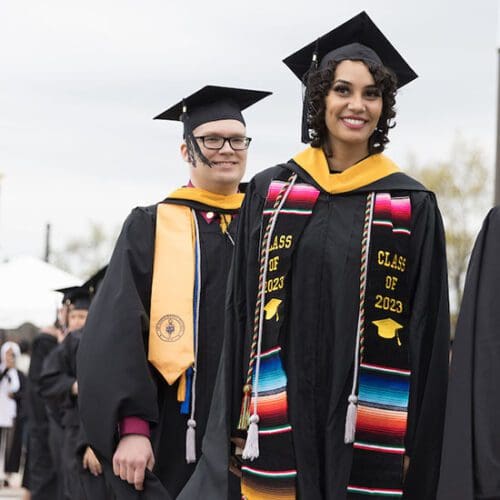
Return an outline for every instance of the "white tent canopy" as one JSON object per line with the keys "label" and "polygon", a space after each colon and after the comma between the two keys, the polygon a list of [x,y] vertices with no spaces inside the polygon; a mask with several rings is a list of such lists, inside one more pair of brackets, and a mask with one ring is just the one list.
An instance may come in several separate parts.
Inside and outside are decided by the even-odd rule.
{"label": "white tent canopy", "polygon": [[52,265],[31,256],[18,256],[4,263],[0,263],[0,328],[9,329],[16,328],[25,322],[29,322],[41,327],[54,322],[57,308],[61,301],[63,295],[54,291],[54,289],[80,285],[82,280]]}

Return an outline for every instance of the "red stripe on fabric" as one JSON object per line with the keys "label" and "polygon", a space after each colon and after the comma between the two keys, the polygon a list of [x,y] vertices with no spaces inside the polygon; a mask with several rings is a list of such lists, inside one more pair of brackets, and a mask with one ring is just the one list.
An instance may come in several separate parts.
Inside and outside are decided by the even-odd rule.
{"label": "red stripe on fabric", "polygon": [[403,440],[406,432],[407,422],[407,413],[403,411],[396,411],[367,407],[359,404],[357,416],[357,430],[371,434],[378,435],[386,435],[399,438]]}
{"label": "red stripe on fabric", "polygon": [[[261,424],[263,427],[268,426],[287,423],[287,399],[286,392],[279,392],[281,393],[265,396],[258,396],[258,412]],[[252,407],[253,403],[253,398],[249,406]]]}
{"label": "red stripe on fabric", "polygon": [[391,198],[390,194],[386,193],[378,193],[375,198],[374,211],[374,218],[391,220],[391,215],[392,211],[391,206]]}
{"label": "red stripe on fabric", "polygon": [[398,227],[409,228],[411,217],[411,203],[409,197],[402,198],[393,198],[391,204],[391,215],[395,226]]}

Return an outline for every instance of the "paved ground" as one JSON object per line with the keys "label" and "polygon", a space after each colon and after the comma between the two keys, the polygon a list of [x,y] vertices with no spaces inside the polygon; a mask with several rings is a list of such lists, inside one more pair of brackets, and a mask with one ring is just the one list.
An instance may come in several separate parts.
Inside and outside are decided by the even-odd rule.
{"label": "paved ground", "polygon": [[19,487],[21,483],[21,474],[13,474],[10,479],[11,487],[7,488],[0,488],[0,500],[8,500],[6,499],[15,500],[19,500],[23,498],[23,489]]}
{"label": "paved ground", "polygon": [[23,491],[21,488],[9,488],[5,489],[3,488],[1,489],[0,490],[0,499],[3,500],[8,500],[6,499],[14,500],[14,499],[18,500],[22,499],[22,495]]}

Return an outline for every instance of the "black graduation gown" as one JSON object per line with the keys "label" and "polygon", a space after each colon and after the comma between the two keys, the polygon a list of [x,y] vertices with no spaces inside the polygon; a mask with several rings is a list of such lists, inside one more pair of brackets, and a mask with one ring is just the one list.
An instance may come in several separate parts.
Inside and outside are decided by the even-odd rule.
{"label": "black graduation gown", "polygon": [[[114,483],[121,491],[119,498],[198,498],[199,490],[193,484],[193,473],[202,460],[201,445],[207,421],[222,346],[224,302],[227,277],[230,265],[237,219],[233,218],[229,227],[230,237],[222,233],[218,222],[207,223],[199,211],[211,211],[215,210],[196,202],[168,200],[195,208],[199,225],[201,253],[201,287],[199,331],[198,378],[196,390],[196,451],[198,459],[197,464],[187,464],[185,458],[185,440],[188,416],[180,414],[177,398],[177,382],[170,387],[147,361],[150,301],[155,240],[156,206],[134,209],[125,222],[118,240],[105,277],[91,306],[78,356],[78,370],[80,411],[85,431],[91,445],[102,457],[108,470],[112,475],[110,462],[118,441],[117,424],[123,417],[136,416],[150,422],[152,426],[152,440],[156,463],[153,475],[147,472],[144,492],[140,494],[131,486],[117,478]],[[216,493],[204,490],[206,498],[222,498]]]}
{"label": "black graduation gown", "polygon": [[234,383],[228,390],[231,401],[230,415],[231,435],[238,435],[237,426],[248,363],[258,277],[258,253],[262,210],[270,182],[273,178],[288,179],[291,170],[321,190],[316,206],[295,248],[290,271],[286,315],[280,337],[284,367],[288,377],[288,405],[296,458],[298,499],[303,500],[341,500],[345,498],[352,460],[352,445],[344,445],[344,428],[348,396],[351,388],[359,301],[359,274],[362,230],[367,191],[390,191],[409,190],[414,214],[409,261],[414,263],[410,279],[411,315],[409,325],[411,367],[412,371],[406,449],[411,461],[405,484],[405,498],[417,500],[433,500],[437,486],[448,367],[449,319],[445,246],[442,223],[434,196],[415,181],[402,173],[395,173],[355,191],[332,195],[324,191],[296,162],[290,161],[285,168],[278,166],[260,173],[250,182],[240,216],[239,231],[228,288],[223,376]]}
{"label": "black graduation gown", "polygon": [[78,451],[78,447],[82,440],[77,398],[71,392],[71,388],[76,379],[76,357],[79,344],[82,334],[82,330],[78,330],[69,333],[64,340],[55,350],[56,355],[51,366],[44,370],[41,379],[42,392],[44,396],[60,403],[63,410],[62,425],[64,429],[63,440],[61,452],[64,481],[64,497],[72,500],[83,500],[87,499],[102,500],[109,498],[103,476],[94,476],[82,466],[81,457]]}
{"label": "black graduation gown", "polygon": [[500,392],[497,387],[500,376],[500,337],[499,333],[500,315],[499,299],[500,293],[500,268],[498,261],[500,254],[500,206],[490,211],[484,222],[475,244],[469,264],[453,348],[447,405],[440,481],[438,495],[438,500],[496,500],[500,499]]}
{"label": "black graduation gown", "polygon": [[58,498],[58,479],[49,443],[49,421],[44,401],[39,394],[39,380],[41,373],[44,359],[57,345],[57,339],[52,335],[42,332],[33,340],[27,387],[28,415],[29,428],[28,449],[28,460],[24,475],[27,479],[32,500],[53,500]]}
{"label": "black graduation gown", "polygon": [[58,351],[59,345],[49,352],[43,361],[42,368],[37,384],[38,393],[44,402],[46,408],[49,425],[48,440],[49,438],[49,448],[58,478],[58,498],[64,499],[64,477],[61,452],[64,439],[63,414],[62,401],[56,398],[49,397],[45,392],[47,388],[43,383],[43,376],[45,372],[52,372],[58,364]]}

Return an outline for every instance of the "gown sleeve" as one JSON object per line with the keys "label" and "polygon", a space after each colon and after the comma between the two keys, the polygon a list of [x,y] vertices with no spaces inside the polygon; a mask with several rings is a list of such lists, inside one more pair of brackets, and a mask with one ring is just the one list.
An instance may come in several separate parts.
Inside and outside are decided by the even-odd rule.
{"label": "gown sleeve", "polygon": [[77,376],[79,383],[79,404],[82,423],[90,445],[109,461],[112,457],[117,443],[117,427],[120,420],[128,416],[138,417],[152,423],[158,421],[157,392],[147,360],[147,337],[149,326],[149,311],[154,244],[154,208],[135,208],[125,222],[117,242],[105,277],[91,305],[77,355]]}
{"label": "gown sleeve", "polygon": [[438,500],[450,500],[458,498],[465,500],[500,498],[500,436],[498,424],[500,417],[500,393],[497,388],[500,377],[500,337],[497,332],[500,321],[500,309],[498,299],[500,295],[500,267],[498,263],[500,252],[500,208],[496,207],[490,211],[484,222],[473,249],[467,273],[462,303],[456,329],[450,373],[450,384],[447,402],[440,481],[438,495]]}
{"label": "gown sleeve", "polygon": [[42,370],[39,380],[39,394],[46,400],[50,400],[55,403],[64,401],[71,397],[71,388],[76,379],[75,377],[68,374],[66,359],[66,348],[70,333],[63,342],[56,347],[54,351],[44,364]]}
{"label": "gown sleeve", "polygon": [[412,243],[410,256],[413,263],[411,296],[412,300],[409,328],[410,342],[410,361],[412,372],[406,442],[406,452],[410,459],[410,464],[405,483],[405,498],[415,500],[435,498],[439,473],[448,373],[449,345],[449,311],[446,254],[443,224],[434,196],[430,193],[418,193],[414,208],[415,214],[412,232]]}

